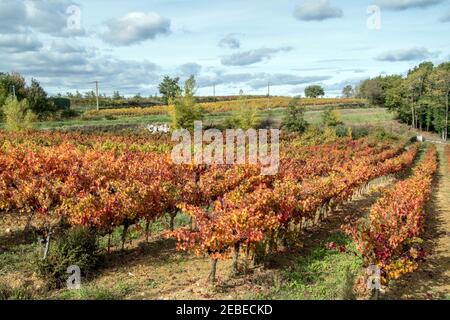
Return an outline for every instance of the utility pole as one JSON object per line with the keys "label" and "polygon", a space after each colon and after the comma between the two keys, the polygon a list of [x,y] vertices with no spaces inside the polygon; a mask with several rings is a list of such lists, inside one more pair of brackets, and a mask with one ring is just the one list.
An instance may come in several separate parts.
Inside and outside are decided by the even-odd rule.
{"label": "utility pole", "polygon": [[215,87],[215,83],[213,83],[213,91],[214,103],[216,100],[216,94]]}
{"label": "utility pole", "polygon": [[12,87],[13,97],[16,98],[15,87],[15,85],[12,85]]}
{"label": "utility pole", "polygon": [[96,85],[96,106],[98,112],[99,110],[99,103],[98,88],[98,80],[95,81]]}
{"label": "utility pole", "polygon": [[95,83],[96,85],[96,108],[98,112],[99,110],[99,100],[98,87],[99,81],[97,80],[89,83]]}
{"label": "utility pole", "polygon": [[270,108],[270,82],[268,82],[268,85],[267,90],[268,88],[267,95],[267,99],[268,97],[267,103],[267,105],[268,103],[267,108]]}

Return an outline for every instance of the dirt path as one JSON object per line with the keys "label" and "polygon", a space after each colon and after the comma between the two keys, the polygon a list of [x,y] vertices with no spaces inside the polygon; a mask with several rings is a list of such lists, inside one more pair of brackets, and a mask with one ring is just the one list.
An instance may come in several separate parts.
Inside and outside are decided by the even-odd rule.
{"label": "dirt path", "polygon": [[429,255],[426,262],[415,272],[404,277],[390,288],[383,299],[450,299],[450,174],[448,166],[448,162],[444,154],[443,145],[437,145],[440,156],[440,166],[434,184],[434,190],[432,198],[427,207],[426,225],[423,238],[425,241],[425,248]]}

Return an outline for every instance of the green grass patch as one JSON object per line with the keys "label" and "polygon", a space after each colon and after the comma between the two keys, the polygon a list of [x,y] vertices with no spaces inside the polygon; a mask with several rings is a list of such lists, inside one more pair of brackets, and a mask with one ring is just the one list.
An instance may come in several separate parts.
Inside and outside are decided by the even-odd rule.
{"label": "green grass patch", "polygon": [[152,116],[128,117],[120,117],[108,119],[104,118],[100,119],[88,120],[84,120],[80,118],[61,121],[54,121],[40,122],[35,125],[36,129],[65,129],[73,127],[94,126],[100,126],[123,125],[144,125],[154,123],[163,123],[171,121],[168,116],[160,115],[150,115]]}
{"label": "green grass patch", "polygon": [[29,244],[22,244],[10,245],[0,252],[0,275],[7,275],[8,273],[20,271],[29,271],[34,269],[34,265],[33,263],[39,255],[41,247],[36,242]]}
{"label": "green grass patch", "polygon": [[93,286],[83,286],[79,289],[65,290],[48,299],[55,300],[119,300],[124,298],[125,292],[127,292],[127,289],[117,284],[116,287],[111,289],[101,288]]}
{"label": "green grass patch", "polygon": [[[78,118],[56,121],[49,121],[39,122],[35,124],[35,129],[57,130],[69,130],[87,128],[91,127],[100,129],[103,127],[126,126],[143,126],[154,123],[169,123],[171,118],[167,115],[147,115],[145,116],[123,116],[94,119],[86,119]],[[354,108],[350,109],[338,109],[341,116],[341,120],[346,124],[375,124],[384,122],[394,120],[394,114],[383,108]],[[206,114],[204,120],[205,126],[221,126],[231,114],[231,112],[224,112],[222,113]],[[259,113],[260,118],[263,120],[270,116],[271,119],[277,122],[281,122],[285,115],[287,109],[281,108],[269,110],[264,110]],[[317,110],[308,110],[305,114],[305,119],[311,124],[320,124],[321,118],[323,111]],[[1,128],[4,123],[0,123]]]}
{"label": "green grass patch", "polygon": [[[283,272],[283,278],[285,279],[279,288],[267,296],[257,297],[264,299],[308,300],[347,300],[356,299],[353,290],[353,285],[356,277],[361,273],[363,262],[361,258],[352,253],[356,249],[351,239],[343,233],[339,232],[329,238],[327,242],[321,244],[311,250],[304,256],[298,258],[295,265],[288,270]],[[346,252],[341,252],[338,250],[331,250],[326,247],[326,243],[334,242],[338,246],[345,246]]]}

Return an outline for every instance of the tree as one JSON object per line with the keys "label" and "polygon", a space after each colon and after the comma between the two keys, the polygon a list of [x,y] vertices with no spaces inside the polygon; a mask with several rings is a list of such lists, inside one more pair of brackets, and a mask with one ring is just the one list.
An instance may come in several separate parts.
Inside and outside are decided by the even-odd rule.
{"label": "tree", "polygon": [[96,93],[92,90],[90,91],[88,91],[84,93],[84,98],[89,99],[87,100],[91,99],[95,99],[96,97]]}
{"label": "tree", "polygon": [[404,80],[400,75],[394,79],[392,79],[391,83],[391,87],[387,89],[384,95],[384,106],[388,108],[390,112],[391,111],[395,111],[398,119],[403,122],[407,123],[410,122],[411,118],[410,106],[408,105],[408,101],[406,101],[404,82]]}
{"label": "tree", "polygon": [[159,85],[159,92],[161,93],[164,103],[167,105],[178,96],[180,95],[181,89],[178,83],[179,81],[179,77],[173,78],[173,79],[168,76],[165,76],[161,83]]}
{"label": "tree", "polygon": [[333,107],[329,107],[323,112],[322,117],[322,124],[326,127],[334,127],[342,124],[342,122],[340,119],[340,115]]}
{"label": "tree", "polygon": [[412,128],[418,128],[419,117],[418,116],[417,110],[421,108],[420,104],[421,100],[426,93],[428,77],[429,77],[433,69],[433,64],[430,62],[424,62],[418,66],[408,72],[408,75],[405,81],[405,87],[407,95],[411,108]]}
{"label": "tree", "polygon": [[260,125],[260,121],[257,107],[253,105],[248,105],[246,96],[244,95],[243,90],[240,90],[239,97],[240,104],[238,109],[235,110],[227,121],[227,126],[232,127],[238,129],[248,130],[249,129],[258,127]]}
{"label": "tree", "polygon": [[347,85],[343,88],[342,93],[345,98],[350,98],[354,96],[354,90],[352,86],[351,85]]}
{"label": "tree", "polygon": [[197,83],[194,76],[192,75],[185,81],[184,88],[184,95],[193,99],[197,90]]}
{"label": "tree", "polygon": [[432,100],[439,114],[443,114],[442,115],[439,128],[443,139],[448,140],[449,117],[449,106],[450,84],[450,63],[447,62],[440,65],[431,72],[430,79],[431,87],[430,91]]}
{"label": "tree", "polygon": [[19,102],[16,97],[8,97],[4,106],[3,107],[3,112],[5,116],[6,124],[6,129],[9,131],[20,131],[32,128],[32,124],[36,119],[35,114],[30,110],[29,105],[27,100],[25,99]]}
{"label": "tree", "polygon": [[76,99],[82,99],[83,97],[81,93],[77,90],[76,91],[75,95]]}
{"label": "tree", "polygon": [[[405,79],[398,75],[374,78],[364,81],[361,85],[361,92],[365,93],[365,97],[373,101],[377,100],[378,105],[383,106],[396,113],[397,119],[404,123],[408,123],[414,128],[424,130],[437,132],[442,135],[443,140],[448,138],[448,120],[449,115],[447,90],[449,81],[448,78],[448,62],[441,65],[435,68],[431,62],[424,62],[409,71]],[[377,89],[375,95],[370,95],[372,87],[369,81],[376,82]]]}
{"label": "tree", "polygon": [[49,111],[53,111],[47,97],[47,94],[38,81],[32,78],[31,82],[31,86],[28,88],[27,97],[30,109],[36,114],[40,115],[44,113]]}
{"label": "tree", "polygon": [[305,96],[309,98],[317,98],[325,95],[324,89],[319,85],[312,85],[305,88]]}
{"label": "tree", "polygon": [[[9,74],[0,74],[0,106],[5,103],[6,98],[10,95],[15,97],[19,102],[26,99],[29,107],[34,114],[41,116],[47,112],[52,112],[56,111],[54,104],[49,100],[46,92],[36,79],[32,79],[30,86],[27,86],[24,78],[19,73],[13,73]],[[61,94],[57,95],[61,97]]]}
{"label": "tree", "polygon": [[6,73],[8,74],[2,74],[0,77],[0,87],[2,87],[4,91],[8,92],[8,95],[11,94],[15,93],[16,98],[20,101],[23,99],[27,98],[27,91],[25,79],[18,73],[10,73],[12,74]]}
{"label": "tree", "polygon": [[118,100],[122,99],[122,97],[119,92],[120,91],[114,91],[113,94],[112,99],[114,100]]}
{"label": "tree", "polygon": [[0,109],[3,106],[8,96],[8,92],[7,91],[4,87],[0,86]]}
{"label": "tree", "polygon": [[287,131],[292,132],[298,132],[303,133],[307,128],[308,124],[304,117],[305,113],[305,107],[300,105],[298,98],[293,98],[290,103],[289,102],[287,113],[283,122],[283,126]]}
{"label": "tree", "polygon": [[368,99],[370,104],[373,105],[378,106],[382,106],[384,103],[384,94],[382,86],[381,87],[380,77],[376,77],[378,78],[369,79],[365,80],[360,83],[359,88],[360,96],[363,98]]}
{"label": "tree", "polygon": [[190,76],[185,82],[183,95],[179,95],[175,98],[174,105],[171,109],[170,113],[172,120],[172,128],[177,129],[185,129],[192,130],[194,127],[194,122],[203,119],[203,111],[195,102],[196,82],[194,76]]}

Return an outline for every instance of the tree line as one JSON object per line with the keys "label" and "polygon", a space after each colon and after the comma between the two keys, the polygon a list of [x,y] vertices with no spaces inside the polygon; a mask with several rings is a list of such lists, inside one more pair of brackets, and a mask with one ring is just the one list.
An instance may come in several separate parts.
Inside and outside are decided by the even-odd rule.
{"label": "tree line", "polygon": [[29,109],[39,117],[43,116],[46,114],[54,112],[60,107],[59,102],[55,99],[49,98],[48,95],[39,82],[35,79],[31,79],[30,85],[27,84],[23,76],[18,73],[0,73],[0,109],[7,101],[11,97],[19,101],[26,100]]}
{"label": "tree line", "polygon": [[65,103],[64,99],[49,97],[44,89],[36,79],[31,79],[30,85],[27,84],[23,76],[18,73],[0,73],[0,120],[5,121],[5,127],[9,130],[16,131],[31,128],[33,122],[50,117],[57,112],[67,108],[70,104]]}
{"label": "tree line", "polygon": [[374,106],[385,107],[395,113],[399,121],[409,124],[412,128],[426,131],[439,133],[443,140],[448,140],[449,122],[450,67],[450,61],[436,66],[431,62],[423,62],[407,72],[406,76],[396,75],[392,75],[380,76],[363,81],[356,88],[357,96],[368,99],[369,103]]}

